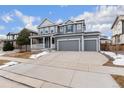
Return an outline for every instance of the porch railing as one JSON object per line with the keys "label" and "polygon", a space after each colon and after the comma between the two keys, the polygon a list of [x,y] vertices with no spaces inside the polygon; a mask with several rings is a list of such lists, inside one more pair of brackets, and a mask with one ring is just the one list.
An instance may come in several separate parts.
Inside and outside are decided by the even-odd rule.
{"label": "porch railing", "polygon": [[43,48],[43,44],[32,44],[32,49],[39,49]]}
{"label": "porch railing", "polygon": [[55,44],[52,44],[52,48],[55,48]]}

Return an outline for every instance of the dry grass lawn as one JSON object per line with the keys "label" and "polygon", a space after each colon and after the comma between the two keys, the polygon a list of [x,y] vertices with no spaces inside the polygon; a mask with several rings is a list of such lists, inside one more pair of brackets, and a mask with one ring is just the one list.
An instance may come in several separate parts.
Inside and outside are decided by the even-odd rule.
{"label": "dry grass lawn", "polygon": [[18,52],[16,53],[12,53],[4,56],[14,57],[21,58],[28,58],[33,54],[30,52]]}
{"label": "dry grass lawn", "polygon": [[121,88],[124,88],[124,76],[114,75],[112,75],[112,76],[117,83],[118,83]]}
{"label": "dry grass lawn", "polygon": [[8,60],[0,60],[0,65],[4,65],[3,64],[8,62]]}

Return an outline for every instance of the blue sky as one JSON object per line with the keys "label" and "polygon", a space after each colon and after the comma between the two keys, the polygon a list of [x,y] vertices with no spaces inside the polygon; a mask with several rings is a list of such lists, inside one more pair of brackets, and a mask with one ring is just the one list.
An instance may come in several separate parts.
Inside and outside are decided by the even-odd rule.
{"label": "blue sky", "polygon": [[117,11],[113,11],[113,9],[117,9],[116,10],[120,9],[119,11],[122,11],[123,9],[123,5],[121,8],[118,6],[89,6],[85,5],[79,6],[80,5],[70,6],[65,6],[61,5],[55,6],[53,5],[49,6],[44,5],[38,6],[35,5],[29,6],[20,5],[22,6],[16,6],[12,5],[14,6],[0,6],[0,34],[3,35],[7,34],[9,32],[16,32],[30,24],[31,25],[35,27],[40,24],[41,20],[45,19],[43,18],[48,18],[53,21],[56,22],[62,22],[69,19],[76,19],[74,20],[80,19],[84,19],[86,20],[87,30],[90,31],[95,31],[95,30],[99,31],[108,36],[111,36],[111,33],[110,28],[115,18],[118,13],[116,13]]}

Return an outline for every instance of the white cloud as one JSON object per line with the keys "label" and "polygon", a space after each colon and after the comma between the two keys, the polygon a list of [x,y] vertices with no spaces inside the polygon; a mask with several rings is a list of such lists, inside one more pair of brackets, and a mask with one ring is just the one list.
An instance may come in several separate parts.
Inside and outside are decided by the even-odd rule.
{"label": "white cloud", "polygon": [[61,19],[59,19],[55,22],[58,24],[63,22],[63,20]]}
{"label": "white cloud", "polygon": [[18,32],[24,28],[20,26],[15,26],[17,27],[13,27],[11,30],[14,32]]}
{"label": "white cloud", "polygon": [[14,15],[11,15],[8,13],[6,14],[2,16],[1,15],[1,19],[6,23],[10,23],[9,22],[13,21],[13,20],[12,16]]}
{"label": "white cloud", "polygon": [[1,25],[0,28],[0,30],[4,30],[5,28],[5,26]]}
{"label": "white cloud", "polygon": [[124,6],[98,6],[97,5],[96,10],[95,12],[84,12],[84,13],[79,15],[75,17],[71,17],[71,19],[76,20],[81,19],[85,19],[87,28],[87,31],[99,31],[103,33],[108,34],[110,35],[111,33],[111,27],[114,21],[118,14],[119,15],[124,15]]}
{"label": "white cloud", "polygon": [[0,39],[4,40],[5,38],[6,40],[6,35],[0,35]]}
{"label": "white cloud", "polygon": [[26,26],[31,24],[32,26],[33,22],[40,21],[40,17],[29,16],[24,14],[20,11],[18,10],[14,10],[15,14],[15,17],[16,15],[19,19],[20,17],[20,19],[24,24]]}

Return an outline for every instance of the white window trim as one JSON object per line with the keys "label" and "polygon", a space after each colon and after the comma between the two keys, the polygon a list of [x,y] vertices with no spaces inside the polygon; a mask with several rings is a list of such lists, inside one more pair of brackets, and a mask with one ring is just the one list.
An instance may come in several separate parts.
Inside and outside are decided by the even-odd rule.
{"label": "white window trim", "polygon": [[79,51],[81,51],[80,48],[80,38],[77,38],[73,39],[61,39],[57,40],[57,51],[59,51],[59,41],[63,41],[74,40],[78,40],[79,42]]}
{"label": "white window trim", "polygon": [[87,40],[96,40],[96,48],[98,53],[99,49],[99,45],[98,47],[99,42],[98,44],[99,40],[98,38],[85,38],[84,41]]}

